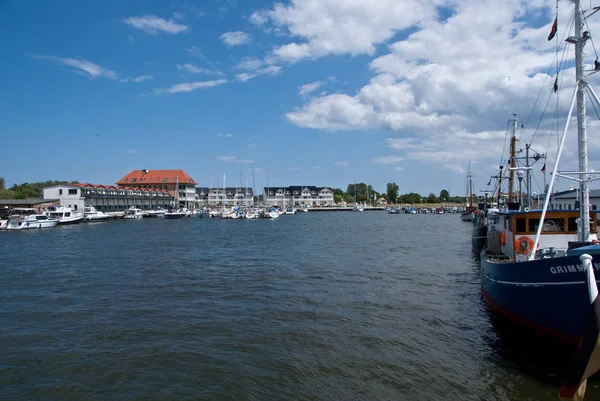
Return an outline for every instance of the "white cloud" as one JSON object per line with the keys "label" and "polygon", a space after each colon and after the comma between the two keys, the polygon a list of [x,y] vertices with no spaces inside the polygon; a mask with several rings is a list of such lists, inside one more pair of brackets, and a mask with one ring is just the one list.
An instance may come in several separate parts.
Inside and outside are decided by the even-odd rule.
{"label": "white cloud", "polygon": [[167,20],[153,15],[146,15],[141,17],[130,17],[124,20],[125,23],[150,34],[166,33],[171,34],[177,34],[185,32],[189,29],[188,26],[179,23],[171,19]]}
{"label": "white cloud", "polygon": [[167,89],[161,88],[156,88],[155,91],[156,94],[168,93],[169,94],[188,92],[198,89],[207,88],[217,86],[228,82],[226,79],[221,79],[219,80],[205,81],[182,83],[174,85]]}
{"label": "white cloud", "polygon": [[241,74],[236,74],[236,79],[242,82],[245,82],[257,76],[257,74],[245,73],[239,73]]}
{"label": "white cloud", "polygon": [[403,157],[390,155],[392,156],[389,156],[377,157],[373,159],[373,162],[377,164],[394,164],[405,160]]}
{"label": "white cloud", "polygon": [[249,142],[248,145],[249,148],[256,148],[257,145],[255,143],[251,142]]}
{"label": "white cloud", "polygon": [[241,62],[237,64],[234,68],[239,69],[248,70],[250,71],[255,70],[262,66],[265,62],[261,60],[256,58],[251,57],[249,58],[244,58]]}
{"label": "white cloud", "polygon": [[97,78],[104,78],[113,80],[118,78],[118,74],[114,71],[104,68],[87,60],[81,59],[64,58],[51,56],[46,56],[32,55],[33,58],[52,61],[65,66],[73,68],[73,71],[94,79]]}
{"label": "white cloud", "polygon": [[258,76],[263,75],[276,75],[280,73],[282,68],[281,66],[276,66],[272,65],[250,73],[244,73],[236,74],[236,78],[238,81],[245,82]]}
{"label": "white cloud", "polygon": [[226,134],[222,133],[218,133],[218,136],[221,137],[229,138],[233,136],[233,134],[229,133]]}
{"label": "white cloud", "polygon": [[341,166],[347,168],[349,164],[349,162],[347,161],[341,161],[333,163],[338,166]]}
{"label": "white cloud", "polygon": [[243,31],[230,31],[232,32],[227,32],[221,35],[220,38],[223,43],[228,46],[236,46],[246,44],[251,41],[251,36]]}
{"label": "white cloud", "polygon": [[127,149],[125,152],[128,154],[135,154],[138,152],[134,149]]}
{"label": "white cloud", "polygon": [[129,77],[121,79],[118,81],[125,83],[129,82],[133,82],[137,83],[153,79],[153,76],[148,75],[144,75],[144,76],[133,77]]}
{"label": "white cloud", "polygon": [[187,48],[186,47],[185,51],[192,56],[195,57],[201,58],[203,56],[200,48],[196,46],[191,46]]}
{"label": "white cloud", "polygon": [[316,81],[314,82],[302,85],[298,87],[298,91],[300,96],[304,96],[319,89],[320,87],[326,84],[326,82],[322,81]]}
{"label": "white cloud", "polygon": [[174,12],[172,15],[173,18],[177,20],[181,20],[185,19],[185,14],[181,12]]}
{"label": "white cloud", "polygon": [[207,69],[195,66],[194,64],[187,63],[182,65],[177,65],[177,69],[182,70],[188,71],[188,72],[197,74],[201,73],[209,75],[217,75],[221,76],[225,74],[224,73],[220,71]]}
{"label": "white cloud", "polygon": [[307,58],[321,57],[330,54],[375,54],[375,45],[386,42],[399,31],[413,27],[422,20],[435,18],[437,5],[446,3],[436,0],[426,2],[418,0],[379,0],[375,2],[369,2],[362,0],[291,0],[289,4],[277,3],[270,9],[260,10],[250,16],[249,21],[255,25],[264,26],[271,25],[286,31],[297,40],[274,48],[273,53],[276,58],[292,62]]}
{"label": "white cloud", "polygon": [[253,163],[253,160],[239,159],[235,156],[217,156],[216,158],[221,161],[226,162],[232,162],[245,164],[249,164]]}
{"label": "white cloud", "polygon": [[294,171],[298,171],[302,169],[299,167],[291,167],[290,170]]}
{"label": "white cloud", "polygon": [[395,166],[393,168],[394,171],[404,171],[404,168],[403,167]]}
{"label": "white cloud", "polygon": [[[319,95],[286,114],[287,120],[298,126],[329,131],[376,130],[390,132],[385,144],[391,154],[374,158],[372,162],[392,165],[402,160],[413,160],[436,164],[453,171],[463,170],[468,160],[500,159],[506,132],[506,121],[513,110],[526,110],[519,118],[526,119],[542,86],[546,83],[529,124],[535,127],[549,97],[553,96],[551,89],[554,77],[546,74],[554,56],[551,43],[546,40],[554,14],[551,4],[540,0],[530,3],[477,0],[466,3],[452,0],[444,5],[444,14],[436,14],[434,6],[443,4],[435,1],[426,4],[414,3],[416,13],[401,17],[399,22],[402,26],[411,23],[411,33],[398,39],[388,47],[388,51],[373,59],[369,66],[374,75],[366,85],[354,92]],[[370,46],[389,36],[384,29],[370,27],[365,31],[366,41],[343,45],[332,32],[346,29],[344,21],[336,17],[327,23],[319,24],[324,18],[313,17],[304,26],[314,28],[315,36],[296,34],[304,39],[311,58],[322,54],[317,50],[325,37],[332,40],[329,54],[338,54],[342,50],[349,54],[368,53]],[[288,5],[278,5],[262,14],[269,24],[283,23],[293,33],[304,28],[296,25],[301,11],[308,15],[326,5],[333,7],[332,1],[293,1]],[[388,17],[412,2],[403,0],[386,12],[379,10],[382,27],[391,23]],[[571,94],[573,69],[569,67],[560,72],[564,83],[560,92]],[[548,118],[541,124],[536,139],[548,134],[552,124],[552,113],[547,113]],[[347,8],[362,8],[352,0],[339,5],[341,15],[348,12]],[[365,10],[364,25],[373,21],[371,11]],[[537,20],[545,15],[548,23],[540,28]],[[590,22],[589,30],[600,29],[600,22]],[[567,94],[559,97],[561,106],[569,101]],[[572,50],[566,58],[567,66],[573,63]],[[566,19],[559,27],[559,32],[566,32]],[[560,3],[559,7],[570,9],[572,5]],[[530,26],[531,15],[536,15],[534,25]],[[591,75],[591,79],[600,81],[600,75]],[[586,61],[590,63],[593,59],[591,52]],[[374,4],[374,10],[386,0]],[[316,8],[308,13],[309,4]],[[567,16],[571,11],[560,10]],[[550,104],[557,102],[553,97]]]}

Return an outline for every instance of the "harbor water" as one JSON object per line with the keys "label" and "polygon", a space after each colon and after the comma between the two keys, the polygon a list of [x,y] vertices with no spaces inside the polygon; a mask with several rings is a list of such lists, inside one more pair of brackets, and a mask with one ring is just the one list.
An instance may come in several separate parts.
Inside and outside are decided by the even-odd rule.
{"label": "harbor water", "polygon": [[[552,350],[548,349],[544,360],[536,360],[499,335],[501,329],[480,295],[479,261],[471,252],[471,224],[460,221],[458,214],[389,215],[383,212],[333,213],[302,213],[273,220],[228,220],[208,219],[115,221],[15,232],[0,232],[0,400],[123,400],[128,399],[167,400],[557,400],[564,365],[553,365]],[[598,380],[589,382],[586,399],[600,399]]]}

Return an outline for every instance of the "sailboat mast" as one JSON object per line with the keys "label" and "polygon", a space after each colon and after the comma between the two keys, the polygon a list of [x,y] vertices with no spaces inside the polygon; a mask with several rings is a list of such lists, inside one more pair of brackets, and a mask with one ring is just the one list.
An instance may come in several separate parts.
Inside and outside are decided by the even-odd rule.
{"label": "sailboat mast", "polygon": [[580,206],[581,228],[581,235],[580,240],[585,241],[589,239],[590,230],[589,221],[589,195],[588,178],[585,173],[588,171],[588,152],[586,126],[585,116],[586,114],[586,108],[584,96],[587,82],[584,76],[583,50],[588,37],[587,32],[585,38],[582,34],[585,22],[582,15],[580,0],[575,0],[575,35],[576,67],[577,93],[577,112],[578,134],[579,162],[579,184],[578,198]]}
{"label": "sailboat mast", "polygon": [[513,121],[512,134],[510,145],[510,157],[509,164],[510,162],[509,177],[509,185],[508,204],[512,203],[514,200],[514,195],[513,191],[514,185],[514,179],[516,164],[516,141],[517,115],[515,112]]}

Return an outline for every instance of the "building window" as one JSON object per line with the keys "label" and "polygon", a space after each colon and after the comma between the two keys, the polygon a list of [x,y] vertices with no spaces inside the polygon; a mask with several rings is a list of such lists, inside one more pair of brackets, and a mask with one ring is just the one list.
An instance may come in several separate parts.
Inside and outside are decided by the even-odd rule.
{"label": "building window", "polygon": [[77,195],[77,189],[69,189],[68,192],[69,195]]}
{"label": "building window", "polygon": [[127,177],[125,180],[124,178],[124,183],[127,183],[128,181]]}
{"label": "building window", "polygon": [[162,182],[163,182],[163,183],[168,181],[168,178],[164,178]]}
{"label": "building window", "polygon": [[62,195],[63,194],[63,190],[61,189],[58,190],[59,195]]}
{"label": "building window", "polygon": [[131,183],[134,183],[138,180],[136,178],[132,178]]}

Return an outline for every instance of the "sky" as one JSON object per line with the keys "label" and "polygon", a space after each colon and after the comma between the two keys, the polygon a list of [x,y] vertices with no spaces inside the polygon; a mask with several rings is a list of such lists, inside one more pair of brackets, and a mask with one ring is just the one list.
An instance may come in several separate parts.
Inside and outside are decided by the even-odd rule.
{"label": "sky", "polygon": [[[573,48],[562,49],[572,10],[571,2],[559,2],[557,39],[546,40],[556,13],[556,1],[430,0],[284,0],[279,2],[230,0],[179,1],[128,0],[40,2],[5,0],[0,2],[0,129],[3,145],[0,173],[8,185],[49,180],[70,180],[111,185],[134,169],[185,169],[201,186],[222,186],[224,174],[229,186],[263,186],[314,185],[346,189],[352,182],[364,182],[384,193],[387,182],[397,182],[400,193],[438,194],[445,188],[453,196],[465,195],[466,169],[470,163],[476,190],[482,190],[506,155],[507,126],[513,112],[518,114],[519,149],[531,141],[533,151],[547,155],[547,173],[551,171],[574,85]],[[597,139],[598,115],[589,103],[589,153],[591,169],[600,162],[600,143]],[[577,136],[571,123],[561,163],[562,169],[576,169]],[[543,188],[542,161],[534,166],[533,191]],[[600,30],[600,13],[587,21],[591,35]],[[591,66],[597,51],[589,42],[585,62]],[[560,60],[559,92],[551,91]],[[573,184],[561,178],[556,188]],[[600,78],[594,74],[588,76],[593,86]]]}

